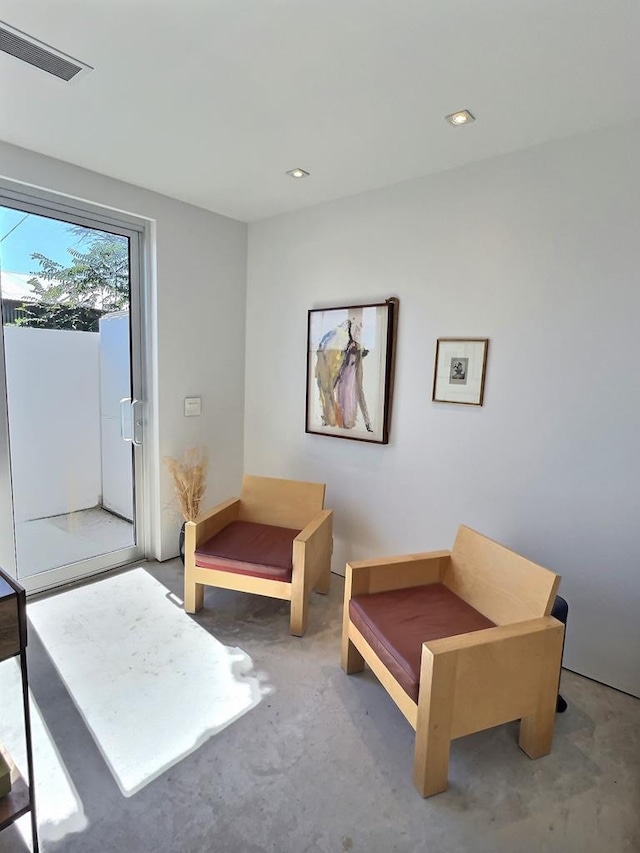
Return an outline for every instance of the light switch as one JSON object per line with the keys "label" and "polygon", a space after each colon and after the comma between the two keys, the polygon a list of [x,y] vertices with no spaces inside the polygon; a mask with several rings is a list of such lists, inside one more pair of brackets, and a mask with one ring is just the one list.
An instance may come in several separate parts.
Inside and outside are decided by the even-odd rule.
{"label": "light switch", "polygon": [[184,416],[188,417],[201,416],[201,397],[188,397],[184,399]]}

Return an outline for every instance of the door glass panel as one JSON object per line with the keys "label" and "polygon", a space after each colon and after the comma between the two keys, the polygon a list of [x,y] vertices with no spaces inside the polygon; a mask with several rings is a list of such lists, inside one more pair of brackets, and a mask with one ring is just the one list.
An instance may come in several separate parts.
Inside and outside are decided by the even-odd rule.
{"label": "door glass panel", "polygon": [[17,575],[22,578],[135,546],[134,458],[132,442],[130,317],[131,285],[129,236],[0,206],[0,278]]}

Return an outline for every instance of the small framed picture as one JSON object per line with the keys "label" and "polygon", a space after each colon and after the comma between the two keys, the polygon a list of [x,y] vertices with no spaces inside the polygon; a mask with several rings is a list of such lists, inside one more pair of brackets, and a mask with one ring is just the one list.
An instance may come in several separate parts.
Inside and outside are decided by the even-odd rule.
{"label": "small framed picture", "polygon": [[481,406],[483,401],[488,345],[489,341],[485,338],[441,338],[437,339],[432,397],[432,401]]}

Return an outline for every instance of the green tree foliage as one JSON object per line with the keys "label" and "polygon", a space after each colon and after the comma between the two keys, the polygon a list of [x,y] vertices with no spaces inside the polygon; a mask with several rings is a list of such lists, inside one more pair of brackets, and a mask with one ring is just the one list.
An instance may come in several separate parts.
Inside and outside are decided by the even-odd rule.
{"label": "green tree foliage", "polygon": [[68,250],[70,261],[67,265],[54,261],[39,253],[32,253],[31,258],[38,263],[39,269],[28,282],[37,301],[21,305],[21,316],[15,320],[18,325],[48,328],[97,331],[99,317],[106,313],[129,308],[129,273],[128,240],[123,237],[72,226],[69,231],[79,236],[79,243],[87,241],[85,252],[74,248]]}

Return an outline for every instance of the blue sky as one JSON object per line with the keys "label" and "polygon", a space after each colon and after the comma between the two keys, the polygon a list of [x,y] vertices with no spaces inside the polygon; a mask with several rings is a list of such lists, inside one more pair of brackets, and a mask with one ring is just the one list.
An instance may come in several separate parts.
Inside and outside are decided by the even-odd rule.
{"label": "blue sky", "polygon": [[67,249],[78,245],[79,237],[70,233],[68,224],[55,220],[30,214],[12,233],[3,240],[6,234],[25,217],[25,212],[0,206],[0,267],[8,272],[29,273],[37,271],[38,266],[30,257],[32,253],[39,252],[52,259],[66,264],[70,258]]}

